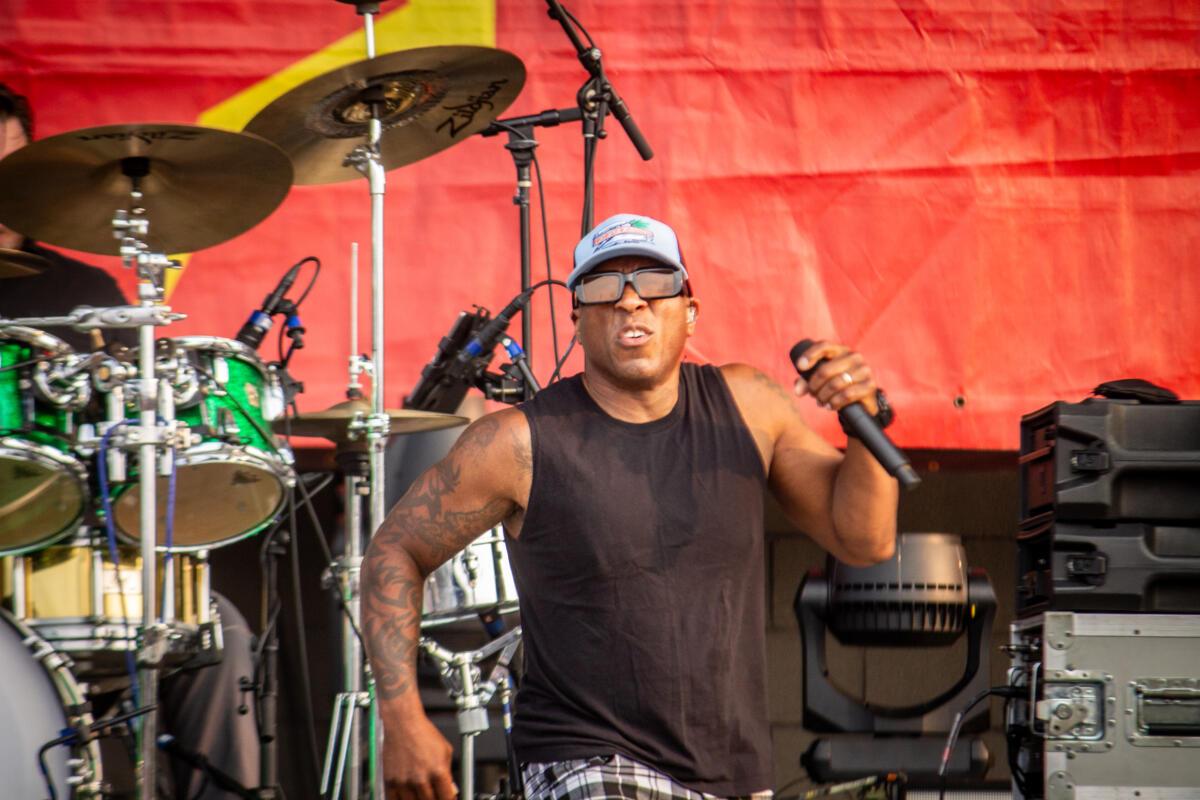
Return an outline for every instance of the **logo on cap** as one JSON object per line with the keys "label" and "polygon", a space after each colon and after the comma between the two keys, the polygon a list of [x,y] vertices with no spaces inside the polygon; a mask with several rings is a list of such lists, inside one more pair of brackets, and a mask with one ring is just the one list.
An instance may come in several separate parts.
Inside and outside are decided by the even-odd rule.
{"label": "logo on cap", "polygon": [[647,221],[638,219],[617,223],[596,233],[593,237],[592,242],[593,250],[599,250],[618,243],[635,242],[653,243],[654,239],[654,234]]}

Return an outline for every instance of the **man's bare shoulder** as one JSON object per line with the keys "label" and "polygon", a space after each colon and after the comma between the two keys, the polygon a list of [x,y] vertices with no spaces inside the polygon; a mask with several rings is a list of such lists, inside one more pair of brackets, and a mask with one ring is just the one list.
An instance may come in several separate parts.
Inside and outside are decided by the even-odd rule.
{"label": "man's bare shoulder", "polygon": [[517,408],[505,408],[488,414],[471,423],[464,431],[455,444],[455,449],[460,455],[484,459],[488,461],[522,460],[530,448],[530,432],[528,422],[524,414]]}
{"label": "man's bare shoulder", "polygon": [[757,368],[748,364],[735,362],[722,365],[719,368],[742,413],[748,420],[753,416],[765,414],[772,417],[781,413],[791,414],[794,408],[792,395],[777,382]]}
{"label": "man's bare shoulder", "polygon": [[494,481],[504,485],[506,495],[523,507],[527,495],[532,471],[532,450],[529,424],[523,412],[515,408],[506,408],[488,414],[470,424],[455,444],[453,452],[455,459],[465,467],[491,471]]}

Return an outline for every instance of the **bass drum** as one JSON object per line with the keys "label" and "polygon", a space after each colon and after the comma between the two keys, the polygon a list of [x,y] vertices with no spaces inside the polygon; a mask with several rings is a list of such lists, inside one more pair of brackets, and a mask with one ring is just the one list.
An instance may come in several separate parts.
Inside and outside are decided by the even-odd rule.
{"label": "bass drum", "polygon": [[[69,660],[5,611],[0,610],[0,673],[5,677],[0,683],[0,718],[6,722],[3,743],[0,747],[0,775],[3,781],[3,797],[39,798],[51,796],[39,767],[39,752],[46,743],[62,735],[64,729],[78,725],[90,725],[93,721],[80,688],[69,668]],[[43,757],[57,797],[91,798],[101,796],[102,780],[99,747],[95,740],[83,747],[62,745],[48,749]]]}

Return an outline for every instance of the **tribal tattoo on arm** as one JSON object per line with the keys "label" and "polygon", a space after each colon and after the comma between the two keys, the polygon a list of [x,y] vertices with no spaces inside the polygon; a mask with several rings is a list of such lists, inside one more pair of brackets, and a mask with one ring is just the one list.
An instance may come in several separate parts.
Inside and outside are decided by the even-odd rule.
{"label": "tribal tattoo on arm", "polygon": [[[494,453],[489,449],[500,427],[499,421],[486,416],[467,429],[446,458],[425,472],[394,507],[372,539],[362,568],[364,632],[378,692],[382,700],[396,699],[416,689],[416,662],[425,576],[514,509],[513,501],[496,490]],[[507,454],[509,448],[497,448]]]}

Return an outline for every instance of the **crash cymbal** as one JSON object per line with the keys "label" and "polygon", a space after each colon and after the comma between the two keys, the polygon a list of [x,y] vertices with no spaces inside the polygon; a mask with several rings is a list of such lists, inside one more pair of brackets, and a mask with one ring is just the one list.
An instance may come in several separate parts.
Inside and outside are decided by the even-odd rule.
{"label": "crash cymbal", "polygon": [[298,184],[325,184],[362,177],[355,168],[343,164],[348,153],[367,136],[371,102],[382,102],[382,134],[380,148],[384,169],[390,169],[418,161],[462,141],[482,129],[512,103],[524,85],[525,69],[517,56],[499,49],[470,46],[439,46],[400,51],[353,63],[316,77],[275,100],[252,119],[245,129],[277,144],[292,158]]}
{"label": "crash cymbal", "polygon": [[0,248],[0,279],[31,276],[39,273],[49,266],[49,262],[44,257],[18,250]]}
{"label": "crash cymbal", "polygon": [[149,225],[148,245],[157,252],[180,253],[204,249],[247,231],[271,213],[284,200],[292,181],[292,167],[286,155],[272,143],[252,135],[195,126],[167,124],[133,124],[82,129],[33,142],[0,160],[0,223],[31,238],[54,245],[97,254],[118,254],[120,242],[113,237],[111,222],[115,210],[130,208],[131,174],[136,175]]}
{"label": "crash cymbal", "polygon": [[[356,416],[367,417],[371,412],[371,403],[364,399],[354,399],[339,403],[325,410],[297,415],[289,420],[279,419],[272,422],[272,428],[276,433],[325,438],[340,444],[365,444],[365,435],[351,441],[349,434],[349,424]],[[455,427],[469,423],[469,418],[455,415],[407,409],[385,409],[390,421],[389,436],[395,436]]]}

